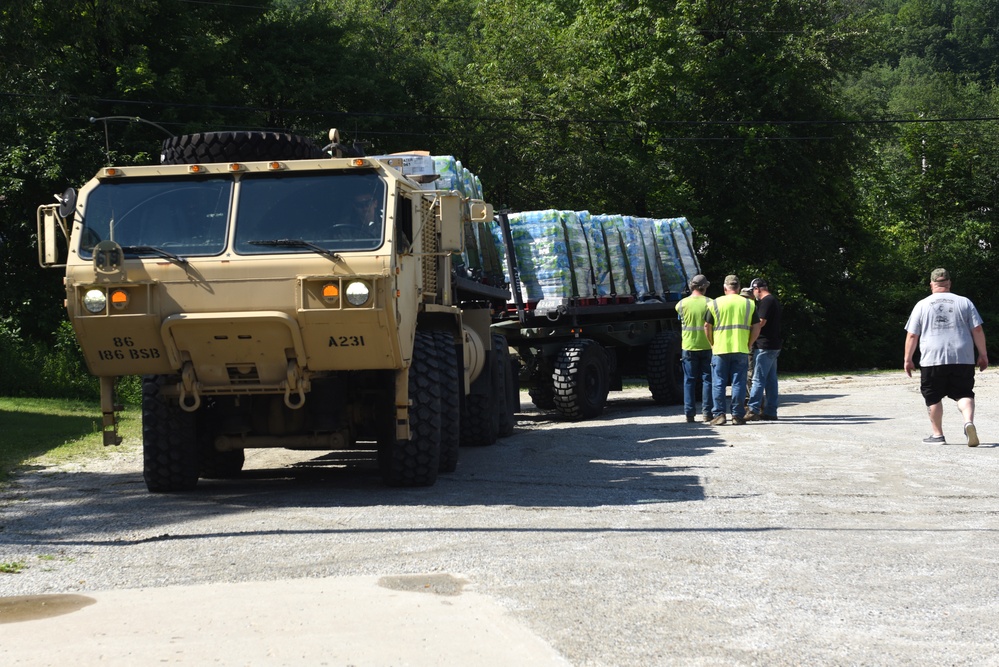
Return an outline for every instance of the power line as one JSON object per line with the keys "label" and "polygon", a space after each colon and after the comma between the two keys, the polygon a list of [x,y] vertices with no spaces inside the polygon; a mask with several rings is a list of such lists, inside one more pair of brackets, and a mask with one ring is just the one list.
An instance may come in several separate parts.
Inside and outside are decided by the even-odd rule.
{"label": "power line", "polygon": [[59,96],[25,93],[12,93],[0,92],[0,97],[14,98],[57,99],[96,103],[167,108],[194,109],[209,111],[232,111],[262,113],[275,113],[288,116],[308,116],[319,115],[327,117],[356,118],[376,118],[410,120],[507,123],[524,124],[654,126],[828,126],[916,124],[999,122],[999,116],[972,116],[929,118],[846,119],[800,120],[757,119],[647,120],[616,118],[557,118],[533,116],[483,116],[403,113],[393,112],[365,112],[313,109],[284,109],[250,106],[178,103],[148,100],[128,100],[105,98],[88,98],[73,95]]}

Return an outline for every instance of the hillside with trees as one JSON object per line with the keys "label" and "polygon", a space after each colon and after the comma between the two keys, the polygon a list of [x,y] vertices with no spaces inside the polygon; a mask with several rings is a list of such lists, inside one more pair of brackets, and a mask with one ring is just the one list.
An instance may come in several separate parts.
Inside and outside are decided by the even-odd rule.
{"label": "hillside with trees", "polygon": [[[786,306],[784,371],[900,367],[904,321],[914,302],[926,294],[929,271],[940,264],[952,270],[956,291],[971,297],[994,332],[999,299],[984,278],[999,269],[993,245],[999,226],[993,204],[999,179],[999,150],[991,139],[999,125],[999,0],[472,0],[7,0],[0,9],[0,263],[5,289],[0,294],[0,350],[26,358],[73,346],[66,338],[61,277],[36,265],[35,209],[69,186],[79,187],[104,164],[157,163],[160,141],[171,133],[270,128],[323,139],[331,126],[372,154],[417,149],[457,156],[483,180],[487,199],[499,210],[555,208],[661,217],[686,216],[695,228],[703,269],[717,286],[727,273],[768,277]],[[19,382],[24,369],[0,360],[5,392],[40,392]]]}

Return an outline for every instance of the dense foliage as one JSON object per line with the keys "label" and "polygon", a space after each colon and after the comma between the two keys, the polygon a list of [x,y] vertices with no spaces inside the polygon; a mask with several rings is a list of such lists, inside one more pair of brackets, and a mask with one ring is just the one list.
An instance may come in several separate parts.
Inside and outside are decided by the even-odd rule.
{"label": "dense foliage", "polygon": [[516,210],[556,208],[688,218],[695,225],[705,271],[718,284],[726,273],[768,276],[785,304],[787,345],[780,362],[785,370],[899,366],[903,322],[914,301],[926,293],[929,269],[946,265],[955,276],[955,290],[974,298],[992,331],[999,301],[982,278],[999,268],[993,244],[999,225],[993,206],[999,174],[999,150],[988,140],[998,121],[999,0],[178,0],[7,0],[0,9],[0,263],[5,289],[0,295],[0,329],[28,346],[55,343],[64,316],[59,272],[38,269],[33,240],[36,208],[69,185],[80,186],[104,163],[153,162],[165,134],[228,129],[283,129],[321,139],[332,125],[377,153],[419,148],[456,155],[481,176],[492,204]]}

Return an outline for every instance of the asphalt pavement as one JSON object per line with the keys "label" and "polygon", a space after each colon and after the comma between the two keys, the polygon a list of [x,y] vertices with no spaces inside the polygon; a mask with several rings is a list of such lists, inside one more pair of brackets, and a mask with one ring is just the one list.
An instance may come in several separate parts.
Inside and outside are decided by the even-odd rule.
{"label": "asphalt pavement", "polygon": [[0,491],[0,565],[17,565],[0,574],[0,665],[128,664],[241,665],[572,665],[576,666],[721,665],[998,665],[999,532],[999,372],[978,374],[978,448],[967,447],[956,408],[948,404],[943,424],[949,445],[923,445],[929,426],[916,381],[897,372],[858,376],[840,375],[782,380],[780,421],[721,427],[685,423],[679,406],[656,406],[642,388],[614,394],[604,416],[569,424],[534,409],[526,397],[515,434],[492,447],[463,449],[458,469],[428,489],[386,489],[369,455],[252,451],[242,479],[204,481],[190,494],[148,494],[143,486],[137,442],[85,461],[33,465]]}

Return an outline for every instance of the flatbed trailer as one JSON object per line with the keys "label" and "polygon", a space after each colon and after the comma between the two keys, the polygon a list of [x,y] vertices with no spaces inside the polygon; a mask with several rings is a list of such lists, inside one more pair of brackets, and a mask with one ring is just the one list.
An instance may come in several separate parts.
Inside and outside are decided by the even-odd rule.
{"label": "flatbed trailer", "polygon": [[[509,282],[511,298],[503,311],[496,314],[492,329],[503,334],[509,346],[517,351],[521,364],[520,373],[536,406],[546,410],[553,409],[564,419],[581,421],[601,414],[610,390],[622,390],[625,378],[645,378],[655,403],[668,404],[682,402],[682,380],[680,324],[675,307],[682,294],[663,290],[653,295],[568,296],[564,298],[533,301],[523,297],[520,281],[521,273],[508,215],[500,213],[495,220],[504,250],[506,276]],[[680,267],[684,285],[690,271]]]}

